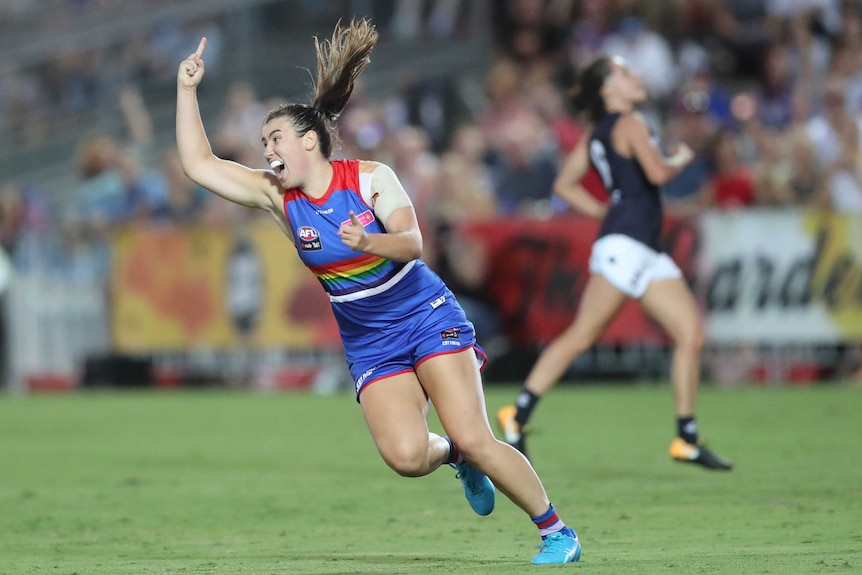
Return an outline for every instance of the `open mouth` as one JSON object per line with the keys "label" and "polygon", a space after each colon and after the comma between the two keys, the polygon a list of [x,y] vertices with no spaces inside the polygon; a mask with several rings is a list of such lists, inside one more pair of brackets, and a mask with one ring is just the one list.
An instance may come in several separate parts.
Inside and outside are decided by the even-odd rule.
{"label": "open mouth", "polygon": [[278,159],[274,159],[270,163],[271,168],[277,176],[281,174],[284,170],[284,162]]}

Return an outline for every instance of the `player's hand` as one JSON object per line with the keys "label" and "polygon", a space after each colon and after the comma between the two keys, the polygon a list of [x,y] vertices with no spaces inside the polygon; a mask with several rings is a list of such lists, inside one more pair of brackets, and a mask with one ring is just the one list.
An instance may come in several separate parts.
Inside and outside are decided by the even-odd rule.
{"label": "player's hand", "polygon": [[369,237],[364,227],[353,211],[350,211],[350,222],[342,225],[338,232],[338,236],[341,238],[343,243],[355,251],[364,251],[369,242]]}
{"label": "player's hand", "polygon": [[206,44],[206,37],[202,37],[196,51],[180,63],[177,80],[178,88],[194,89],[201,83],[204,73],[204,63],[202,57]]}
{"label": "player's hand", "polygon": [[680,143],[673,152],[673,156],[676,162],[682,166],[686,165],[694,159],[694,153],[688,145],[684,143]]}

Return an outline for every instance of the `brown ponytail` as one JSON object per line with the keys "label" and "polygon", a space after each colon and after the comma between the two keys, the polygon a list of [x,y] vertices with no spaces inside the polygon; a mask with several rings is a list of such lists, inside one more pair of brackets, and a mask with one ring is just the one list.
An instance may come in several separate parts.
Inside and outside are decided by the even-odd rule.
{"label": "brown ponytail", "polygon": [[336,119],[343,109],[352,93],[355,81],[360,74],[370,63],[369,55],[378,38],[375,27],[365,18],[358,22],[352,21],[348,27],[344,28],[338,23],[330,39],[320,43],[317,37],[313,38],[317,55],[317,78],[312,106],[318,109],[329,119]]}
{"label": "brown ponytail", "polygon": [[314,84],[314,96],[311,104],[286,104],[268,112],[263,124],[282,116],[290,118],[295,132],[300,136],[313,129],[317,134],[321,152],[327,159],[340,143],[335,122],[350,98],[357,78],[370,62],[370,53],[379,38],[376,29],[366,18],[343,27],[340,22],[336,26],[331,38],[320,43],[315,35],[314,41],[317,58],[317,78]]}

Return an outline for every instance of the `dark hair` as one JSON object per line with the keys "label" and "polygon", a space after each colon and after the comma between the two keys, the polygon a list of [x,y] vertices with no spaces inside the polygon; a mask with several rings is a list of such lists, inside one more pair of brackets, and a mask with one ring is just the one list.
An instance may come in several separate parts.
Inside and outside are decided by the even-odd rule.
{"label": "dark hair", "polygon": [[578,76],[570,93],[571,103],[576,112],[585,114],[593,123],[607,113],[601,90],[606,79],[612,71],[612,60],[610,56],[601,56],[584,69]]}
{"label": "dark hair", "polygon": [[284,104],[268,112],[264,120],[264,125],[277,117],[288,117],[292,123],[295,133],[301,135],[311,130],[316,132],[322,154],[328,159],[340,143],[335,122],[347,103],[353,91],[356,79],[371,61],[369,55],[378,38],[377,30],[366,18],[357,22],[353,20],[346,28],[337,23],[331,38],[321,43],[315,35],[314,41],[317,58],[317,77],[314,83],[314,96],[311,104]]}

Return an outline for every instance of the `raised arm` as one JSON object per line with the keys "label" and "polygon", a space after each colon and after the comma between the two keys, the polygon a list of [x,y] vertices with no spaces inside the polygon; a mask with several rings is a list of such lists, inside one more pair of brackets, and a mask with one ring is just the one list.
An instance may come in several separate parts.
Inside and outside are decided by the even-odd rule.
{"label": "raised arm", "polygon": [[202,123],[197,96],[197,88],[204,76],[204,62],[202,57],[206,44],[206,38],[202,38],[196,51],[179,65],[177,80],[177,104],[176,127],[177,146],[182,167],[186,175],[197,184],[226,199],[241,205],[266,209],[272,209],[274,205],[272,192],[278,191],[278,184],[274,175],[266,170],[255,170],[234,162],[218,158],[213,153]]}
{"label": "raised arm", "polygon": [[662,186],[674,178],[694,157],[692,150],[684,144],[680,145],[672,156],[665,158],[654,144],[646,123],[639,114],[626,114],[621,117],[614,128],[613,137],[614,145],[620,154],[629,157],[634,156],[644,171],[647,178],[653,185]]}
{"label": "raised arm", "polygon": [[592,131],[588,129],[583,133],[576,146],[568,156],[553,185],[553,192],[562,199],[574,210],[588,216],[601,219],[606,214],[607,206],[590,194],[580,183],[589,168],[589,161],[588,145]]}

